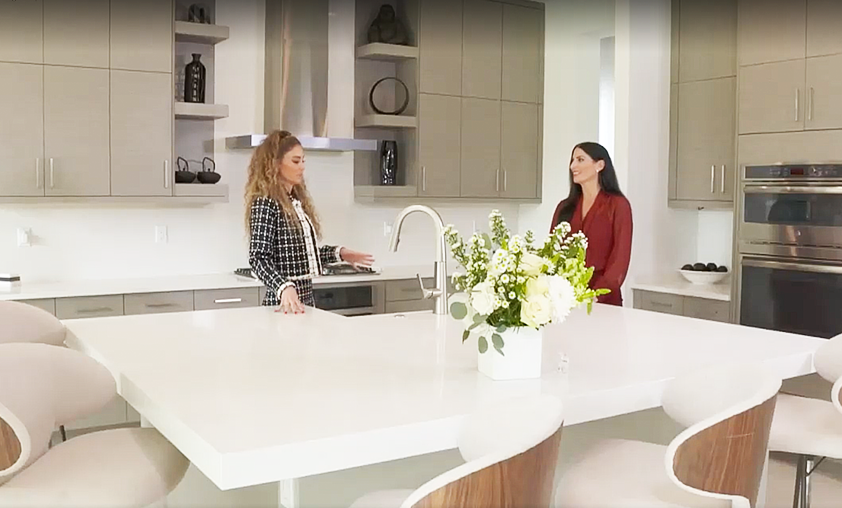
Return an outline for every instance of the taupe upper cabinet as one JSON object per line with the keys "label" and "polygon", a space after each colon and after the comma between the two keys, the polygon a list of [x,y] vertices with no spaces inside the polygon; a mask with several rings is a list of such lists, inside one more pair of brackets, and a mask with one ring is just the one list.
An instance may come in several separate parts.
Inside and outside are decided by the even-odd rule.
{"label": "taupe upper cabinet", "polygon": [[109,196],[109,71],[105,69],[96,69],[56,66],[44,66],[44,116],[46,196]]}
{"label": "taupe upper cabinet", "polygon": [[0,122],[0,195],[9,196],[44,196],[43,165],[44,161],[43,110],[43,66],[30,64],[0,63],[0,118],[6,120]]}
{"label": "taupe upper cabinet", "polygon": [[684,82],[732,76],[736,76],[736,46],[737,0],[711,0],[705,1],[685,0],[680,3],[679,62],[679,81]]}
{"label": "taupe upper cabinet", "polygon": [[806,58],[806,116],[804,120],[804,126],[806,130],[823,129],[842,129],[842,54],[836,55],[811,58]]}
{"label": "taupe upper cabinet", "polygon": [[807,0],[807,28],[806,57],[829,55],[842,53],[842,29],[840,29],[840,21],[842,21],[842,0]]}
{"label": "taupe upper cabinet", "polygon": [[420,11],[419,58],[420,72],[420,92],[459,96],[461,92],[463,25],[461,2],[450,0],[425,0]]}
{"label": "taupe upper cabinet", "polygon": [[110,59],[110,69],[117,69],[172,73],[173,23],[174,12],[172,0],[145,0],[141,1],[111,0]]}
{"label": "taupe upper cabinet", "polygon": [[740,78],[738,110],[739,134],[781,132],[803,130],[805,114],[805,59],[796,60],[745,67],[740,69]]}
{"label": "taupe upper cabinet", "polygon": [[498,197],[501,187],[501,160],[500,156],[501,128],[501,104],[499,100],[472,98],[462,98],[461,136],[461,197]]}
{"label": "taupe upper cabinet", "polygon": [[731,77],[711,80],[682,83],[678,85],[678,130],[676,199],[706,201],[727,201],[731,199],[733,190],[730,181],[734,176],[735,152],[734,147],[735,131],[734,118],[736,78]]}
{"label": "taupe upper cabinet", "polygon": [[544,11],[532,8],[508,4],[503,4],[502,71],[502,100],[535,103],[541,102],[541,92],[543,88],[542,71],[542,44]]}
{"label": "taupe upper cabinet", "polygon": [[502,70],[503,4],[482,0],[464,0],[464,12],[462,58],[462,96],[492,99],[501,99]]}
{"label": "taupe upper cabinet", "polygon": [[117,196],[171,196],[173,192],[172,143],[172,113],[171,74],[113,70],[111,74],[111,194]]}
{"label": "taupe upper cabinet", "polygon": [[110,0],[80,0],[76,1],[58,0],[44,0],[43,21],[44,63],[58,65],[103,68],[107,69],[109,65]]}
{"label": "taupe upper cabinet", "polygon": [[460,193],[461,119],[461,98],[442,95],[420,94],[419,105],[419,157],[420,171],[417,191],[420,196],[439,197],[458,197]]}
{"label": "taupe upper cabinet", "polygon": [[29,0],[25,1],[0,1],[0,61],[11,62],[36,63],[43,63],[43,2],[39,0]]}
{"label": "taupe upper cabinet", "polygon": [[742,66],[804,58],[806,54],[806,0],[739,0],[738,9],[738,48],[739,64]]}
{"label": "taupe upper cabinet", "polygon": [[537,197],[537,181],[539,162],[539,113],[537,104],[528,104],[503,101],[501,109],[502,124],[501,131],[501,156],[502,184],[500,193],[502,197],[527,199]]}

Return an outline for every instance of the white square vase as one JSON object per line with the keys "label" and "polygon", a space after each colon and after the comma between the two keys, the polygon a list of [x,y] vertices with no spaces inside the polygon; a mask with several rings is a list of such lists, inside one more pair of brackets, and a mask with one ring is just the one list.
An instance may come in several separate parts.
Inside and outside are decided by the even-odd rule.
{"label": "white square vase", "polygon": [[478,369],[481,373],[494,380],[534,379],[541,377],[543,334],[543,330],[537,330],[527,327],[511,328],[500,334],[503,340],[502,355],[494,348],[488,339],[489,346],[485,353],[478,353]]}

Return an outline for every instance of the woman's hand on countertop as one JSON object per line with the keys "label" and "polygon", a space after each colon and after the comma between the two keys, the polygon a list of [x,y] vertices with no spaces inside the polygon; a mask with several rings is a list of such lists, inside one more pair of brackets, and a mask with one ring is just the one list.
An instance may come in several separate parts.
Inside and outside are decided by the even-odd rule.
{"label": "woman's hand on countertop", "polygon": [[281,302],[279,307],[275,312],[284,312],[285,314],[292,313],[296,314],[305,312],[304,306],[299,300],[295,286],[289,286],[282,291],[281,296]]}
{"label": "woman's hand on countertop", "polygon": [[340,259],[353,265],[357,265],[369,267],[374,263],[374,258],[372,255],[355,251],[342,247],[340,250]]}

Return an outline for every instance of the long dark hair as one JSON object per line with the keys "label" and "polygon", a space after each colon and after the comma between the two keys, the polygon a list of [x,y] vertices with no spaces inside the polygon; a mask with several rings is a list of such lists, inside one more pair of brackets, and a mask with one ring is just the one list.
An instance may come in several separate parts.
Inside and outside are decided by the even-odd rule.
{"label": "long dark hair", "polygon": [[601,144],[594,142],[583,142],[574,146],[568,167],[568,171],[570,180],[570,189],[568,197],[564,200],[554,220],[554,224],[564,221],[569,222],[572,218],[578,202],[582,195],[582,189],[580,184],[574,183],[572,172],[569,171],[569,166],[573,160],[573,154],[577,148],[581,149],[596,162],[600,161],[604,161],[604,167],[598,174],[598,180],[601,190],[609,194],[624,196],[619,186],[614,166],[608,151]]}

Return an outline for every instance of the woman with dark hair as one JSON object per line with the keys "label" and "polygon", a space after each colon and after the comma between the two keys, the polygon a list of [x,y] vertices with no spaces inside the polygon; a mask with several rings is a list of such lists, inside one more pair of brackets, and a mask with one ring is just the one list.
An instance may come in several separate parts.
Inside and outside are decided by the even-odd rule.
{"label": "woman with dark hair", "polygon": [[582,142],[574,147],[570,162],[570,195],[558,204],[552,218],[551,231],[561,222],[569,222],[572,233],[583,232],[588,240],[586,259],[587,266],[595,268],[590,284],[591,288],[605,288],[612,292],[597,298],[600,303],[622,306],[622,295],[620,289],[626,278],[630,260],[633,228],[631,206],[620,189],[613,164],[607,150],[597,142]]}

